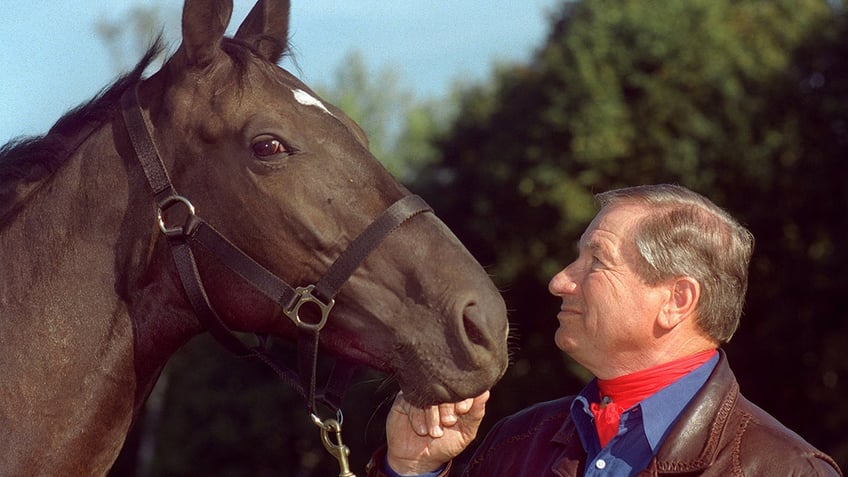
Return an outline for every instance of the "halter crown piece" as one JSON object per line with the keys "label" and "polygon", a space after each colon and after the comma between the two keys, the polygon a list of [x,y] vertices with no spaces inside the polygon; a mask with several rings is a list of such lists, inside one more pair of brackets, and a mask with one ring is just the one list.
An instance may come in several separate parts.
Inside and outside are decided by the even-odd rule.
{"label": "halter crown piece", "polygon": [[[169,245],[184,290],[196,314],[213,337],[236,356],[258,358],[267,365],[283,380],[305,398],[312,420],[321,430],[322,442],[329,453],[339,461],[341,477],[355,477],[348,465],[349,449],[341,442],[341,424],[343,420],[340,405],[346,385],[354,369],[349,365],[336,365],[322,393],[316,394],[315,388],[320,330],[325,326],[335,302],[335,295],[361,263],[390,233],[412,217],[432,210],[421,197],[410,195],[399,199],[374,220],[347,248],[316,283],[294,288],[251,258],[197,215],[191,202],[178,194],[173,185],[151,135],[149,126],[140,108],[136,87],[130,87],[121,97],[122,115],[134,150],[154,195],[159,226]],[[203,246],[223,264],[246,280],[251,286],[278,304],[299,330],[298,349],[298,373],[278,364],[275,358],[266,351],[264,337],[258,335],[259,345],[250,348],[232,332],[211,306],[198,270],[192,246]],[[186,208],[187,216],[182,226],[167,227],[166,212],[178,204]],[[322,314],[318,322],[303,321],[298,313],[304,304],[316,305]],[[336,418],[320,419],[317,409],[318,401],[336,411]]]}

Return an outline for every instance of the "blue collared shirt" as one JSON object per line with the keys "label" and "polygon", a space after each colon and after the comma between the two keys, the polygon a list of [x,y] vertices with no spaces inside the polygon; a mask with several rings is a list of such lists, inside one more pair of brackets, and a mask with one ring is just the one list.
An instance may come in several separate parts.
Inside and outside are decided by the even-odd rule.
{"label": "blue collared shirt", "polygon": [[598,401],[599,392],[596,379],[588,383],[572,403],[571,413],[584,449],[588,453],[585,476],[632,476],[645,469],[663,441],[667,433],[684,409],[705,383],[718,362],[718,353],[704,364],[626,411],[622,414],[618,433],[605,447],[601,448],[590,407],[590,403]]}

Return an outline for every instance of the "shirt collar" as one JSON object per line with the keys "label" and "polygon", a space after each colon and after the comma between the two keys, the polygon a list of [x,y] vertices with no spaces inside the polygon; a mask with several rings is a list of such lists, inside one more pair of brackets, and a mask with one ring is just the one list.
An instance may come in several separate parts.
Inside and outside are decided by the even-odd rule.
{"label": "shirt collar", "polygon": [[[660,391],[644,400],[638,405],[642,412],[642,429],[653,452],[655,453],[668,431],[676,421],[678,417],[708,379],[718,361],[718,353],[704,364]],[[596,379],[592,379],[581,391],[571,404],[571,415],[584,449],[591,455],[598,452],[600,448],[590,409],[590,403],[598,402],[599,392]]]}
{"label": "shirt collar", "polygon": [[688,374],[644,400],[640,404],[643,416],[643,427],[645,435],[652,450],[655,453],[669,430],[682,412],[709,378],[718,361],[718,353],[711,359]]}
{"label": "shirt collar", "polygon": [[584,449],[591,455],[593,455],[601,450],[590,409],[590,403],[598,401],[599,391],[597,384],[597,379],[592,379],[581,391],[571,403],[571,416]]}

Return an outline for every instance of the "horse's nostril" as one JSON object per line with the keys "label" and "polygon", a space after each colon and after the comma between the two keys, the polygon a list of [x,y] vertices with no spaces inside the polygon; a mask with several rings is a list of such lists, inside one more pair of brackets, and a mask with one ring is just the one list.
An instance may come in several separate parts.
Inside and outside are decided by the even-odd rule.
{"label": "horse's nostril", "polygon": [[475,303],[471,302],[465,308],[463,314],[463,324],[465,333],[467,338],[472,344],[486,348],[489,348],[491,344],[489,338],[480,326],[480,322],[483,318],[480,309]]}

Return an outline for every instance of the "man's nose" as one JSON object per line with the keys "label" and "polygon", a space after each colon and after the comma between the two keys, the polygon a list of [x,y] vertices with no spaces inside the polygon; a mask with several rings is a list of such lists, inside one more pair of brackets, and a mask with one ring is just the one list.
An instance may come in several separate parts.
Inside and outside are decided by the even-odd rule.
{"label": "man's nose", "polygon": [[576,288],[576,283],[574,280],[573,275],[574,261],[552,277],[549,283],[548,288],[550,293],[555,296],[561,296],[574,292]]}

